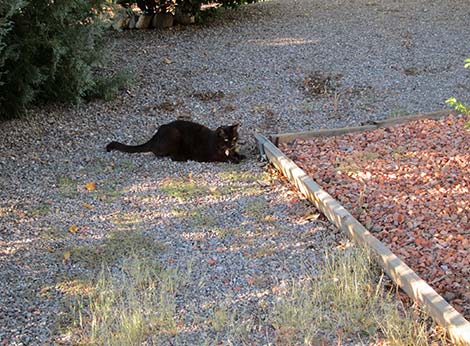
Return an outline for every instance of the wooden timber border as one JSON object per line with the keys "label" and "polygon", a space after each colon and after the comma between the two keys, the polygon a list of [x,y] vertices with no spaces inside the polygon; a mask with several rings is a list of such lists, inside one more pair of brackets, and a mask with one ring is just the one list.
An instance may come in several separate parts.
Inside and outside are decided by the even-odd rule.
{"label": "wooden timber border", "polygon": [[271,141],[277,146],[282,143],[287,143],[296,139],[307,139],[317,137],[321,137],[336,136],[349,133],[360,132],[401,124],[416,120],[429,119],[439,119],[451,114],[455,115],[459,113],[451,110],[441,111],[432,113],[412,115],[375,121],[367,121],[364,125],[355,127],[350,127],[331,129],[327,129],[311,131],[291,133],[287,133],[272,135],[270,137]]}
{"label": "wooden timber border", "polygon": [[281,151],[274,144],[289,142],[295,139],[303,139],[322,136],[330,136],[375,129],[381,127],[390,126],[420,119],[437,119],[450,114],[456,114],[451,111],[443,111],[430,114],[422,114],[379,121],[359,127],[345,128],[296,133],[280,134],[271,136],[272,142],[267,138],[259,134],[255,135],[261,155],[267,159],[279,170],[335,225],[358,243],[370,249],[375,255],[382,268],[395,283],[408,294],[410,298],[424,308],[433,319],[447,330],[451,339],[458,345],[470,345],[470,323],[442,297],[422,279],[385,245],[375,237],[341,205],[319,185]]}

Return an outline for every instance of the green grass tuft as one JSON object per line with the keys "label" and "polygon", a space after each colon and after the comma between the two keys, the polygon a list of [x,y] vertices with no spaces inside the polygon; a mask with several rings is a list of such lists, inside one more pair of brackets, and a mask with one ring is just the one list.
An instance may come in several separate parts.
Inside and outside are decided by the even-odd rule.
{"label": "green grass tuft", "polygon": [[197,183],[193,181],[170,181],[160,188],[162,192],[172,197],[184,200],[200,196],[203,196],[210,193],[209,187]]}

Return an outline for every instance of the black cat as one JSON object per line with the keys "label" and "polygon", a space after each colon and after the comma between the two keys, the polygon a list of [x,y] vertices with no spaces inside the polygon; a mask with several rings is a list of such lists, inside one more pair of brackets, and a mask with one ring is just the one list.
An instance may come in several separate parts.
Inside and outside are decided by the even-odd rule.
{"label": "black cat", "polygon": [[177,120],[167,124],[161,125],[153,137],[147,142],[143,144],[134,146],[128,145],[113,141],[106,146],[106,151],[116,150],[129,153],[144,152],[152,152],[159,157],[169,156],[173,161],[184,161],[191,160],[203,162],[226,162],[239,163],[246,156],[239,154],[236,150],[238,135],[238,124],[218,127],[215,131],[210,129],[203,125],[189,121],[181,120]]}

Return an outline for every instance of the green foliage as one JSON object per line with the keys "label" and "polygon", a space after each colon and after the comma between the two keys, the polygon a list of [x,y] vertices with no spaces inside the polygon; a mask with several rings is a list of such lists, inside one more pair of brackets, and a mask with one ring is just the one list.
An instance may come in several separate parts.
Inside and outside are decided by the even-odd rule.
{"label": "green foliage", "polygon": [[[470,105],[466,105],[463,103],[459,101],[454,97],[450,97],[450,98],[446,100],[446,104],[450,105],[452,107],[459,112],[469,117],[470,113]],[[464,68],[470,68],[470,58],[466,58],[464,62]],[[470,121],[465,125],[466,130],[470,130]]]}
{"label": "green foliage", "polygon": [[103,37],[105,26],[101,20],[104,0],[72,0],[66,1],[34,0],[2,0],[0,4],[0,118],[7,119],[23,115],[27,107],[37,103],[53,101],[77,103],[92,97],[102,97],[109,98],[123,82],[123,77],[104,77],[102,72],[105,53]]}
{"label": "green foliage", "polygon": [[470,68],[470,58],[467,58],[465,61],[464,68]]}
{"label": "green foliage", "polygon": [[454,97],[450,97],[450,98],[446,100],[446,104],[450,105],[452,107],[459,112],[463,113],[461,114],[469,115],[470,113],[470,106],[466,106],[466,105],[460,102]]}

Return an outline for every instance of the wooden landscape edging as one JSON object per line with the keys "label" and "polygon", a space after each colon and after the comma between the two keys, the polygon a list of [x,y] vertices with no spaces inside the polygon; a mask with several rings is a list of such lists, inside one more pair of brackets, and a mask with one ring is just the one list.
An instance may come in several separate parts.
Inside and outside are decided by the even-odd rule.
{"label": "wooden landscape edging", "polygon": [[273,135],[269,136],[273,143],[277,146],[281,143],[287,143],[296,139],[305,139],[317,137],[322,137],[342,135],[343,134],[357,132],[361,132],[400,124],[415,120],[430,119],[438,119],[451,114],[459,114],[455,111],[451,110],[445,110],[437,112],[398,117],[375,121],[370,121],[361,126],[319,130],[291,133],[286,133]]}
{"label": "wooden landscape edging", "polygon": [[353,240],[371,250],[375,255],[382,268],[395,283],[408,294],[410,298],[424,308],[433,319],[447,330],[451,339],[459,345],[470,345],[470,323],[442,297],[410,268],[383,243],[374,236],[341,205],[308,175],[281,151],[267,138],[259,134],[255,134],[260,152],[279,170],[335,225],[350,236]]}

